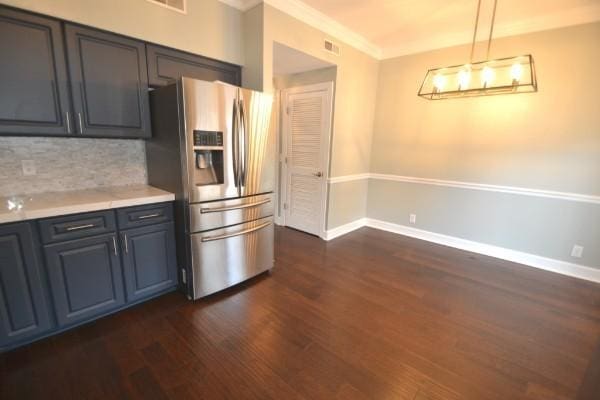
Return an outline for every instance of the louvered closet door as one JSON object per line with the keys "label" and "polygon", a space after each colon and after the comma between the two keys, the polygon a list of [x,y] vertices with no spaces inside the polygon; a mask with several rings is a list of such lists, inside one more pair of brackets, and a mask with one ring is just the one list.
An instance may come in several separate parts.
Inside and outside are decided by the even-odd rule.
{"label": "louvered closet door", "polygon": [[284,119],[287,147],[287,171],[286,178],[287,196],[285,204],[285,225],[316,235],[321,235],[325,227],[325,206],[328,150],[331,127],[331,115],[332,83],[328,83],[294,88],[286,91],[286,103]]}

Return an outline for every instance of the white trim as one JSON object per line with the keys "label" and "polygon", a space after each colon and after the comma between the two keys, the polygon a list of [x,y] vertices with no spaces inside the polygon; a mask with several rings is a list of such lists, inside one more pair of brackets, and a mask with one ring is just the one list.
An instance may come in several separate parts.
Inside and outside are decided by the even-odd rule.
{"label": "white trim", "polygon": [[341,24],[334,19],[298,0],[264,0],[264,3],[269,5],[337,39],[367,54],[376,59],[381,59],[382,50],[363,36]]}
{"label": "white trim", "polygon": [[263,2],[263,0],[218,0],[221,2],[239,10],[243,12],[248,10]]}
{"label": "white trim", "polygon": [[456,181],[427,178],[413,177],[389,174],[369,173],[333,177],[328,180],[332,184],[364,179],[372,179],[383,180],[407,183],[413,183],[466,189],[530,196],[596,204],[600,204],[600,196],[576,193],[564,192],[520,187],[496,185],[479,183]]}
{"label": "white trim", "polygon": [[[282,124],[280,136],[282,143],[282,153],[279,157],[284,159],[288,157],[290,141],[289,116],[287,113],[288,105],[288,97],[292,94],[304,94],[309,93],[324,92],[326,96],[325,100],[328,108],[328,112],[327,119],[322,121],[327,127],[323,133],[326,134],[322,144],[320,159],[322,165],[321,194],[321,203],[319,227],[317,234],[322,238],[325,238],[327,234],[326,226],[327,214],[327,209],[329,194],[329,186],[330,152],[333,121],[333,111],[334,81],[329,81],[315,84],[296,86],[280,90],[281,105],[280,112]],[[283,190],[282,201],[289,204],[289,193],[290,189],[288,179],[288,164],[283,161],[281,172],[282,172],[281,187],[279,190]],[[288,214],[289,210],[283,210],[279,220],[284,225],[288,225]]]}
{"label": "white trim", "polygon": [[182,14],[187,14],[187,0],[183,0],[183,9],[181,9],[162,3],[158,0],[146,0],[149,2],[153,4],[167,9],[173,11],[178,12]]}
{"label": "white trim", "polygon": [[[594,22],[600,20],[600,4],[590,4],[569,10],[563,10],[550,14],[532,17],[524,20],[505,23],[496,25],[494,31],[494,39],[553,29]],[[383,48],[381,54],[380,60],[387,59],[449,47],[467,44],[470,44],[472,40],[472,30],[469,29],[462,32],[439,35],[411,42],[405,42],[398,46]]]}
{"label": "white trim", "polygon": [[326,231],[326,232],[323,238],[324,240],[328,241],[336,238],[351,232],[367,225],[367,218],[363,218],[349,223]]}
{"label": "white trim", "polygon": [[347,182],[359,180],[367,179],[371,178],[369,173],[361,173],[363,174],[348,175],[329,178],[328,181],[331,184]]}
{"label": "white trim", "polygon": [[[365,53],[378,60],[382,60],[412,54],[471,43],[472,37],[472,32],[470,27],[463,32],[445,33],[436,36],[410,42],[405,42],[398,46],[380,47],[369,40],[364,36],[340,23],[336,20],[298,0],[218,0],[242,11],[246,11],[263,2],[335,38]],[[495,25],[494,38],[506,37],[547,30],[600,21],[600,4],[589,4],[572,9],[528,18],[524,20],[505,23]]]}
{"label": "white trim", "polygon": [[370,218],[363,218],[353,222],[328,230],[326,240],[333,239],[365,226],[427,241],[455,248],[501,259],[577,278],[600,283],[600,269],[549,258],[496,246],[432,232]]}
{"label": "white trim", "polygon": [[298,20],[335,38],[334,42],[342,42],[355,48],[378,60],[381,59],[382,50],[363,36],[348,28],[332,18],[299,0],[218,0],[244,12],[262,2],[271,6]]}

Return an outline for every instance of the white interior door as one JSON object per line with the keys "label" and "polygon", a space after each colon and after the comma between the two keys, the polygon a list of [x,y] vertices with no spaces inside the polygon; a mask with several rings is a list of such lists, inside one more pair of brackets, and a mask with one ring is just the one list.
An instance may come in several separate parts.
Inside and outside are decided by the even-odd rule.
{"label": "white interior door", "polygon": [[331,127],[333,82],[291,88],[283,91],[282,96],[284,100],[283,119],[283,129],[285,144],[285,198],[284,203],[285,225],[316,235],[322,236],[325,231],[329,146]]}

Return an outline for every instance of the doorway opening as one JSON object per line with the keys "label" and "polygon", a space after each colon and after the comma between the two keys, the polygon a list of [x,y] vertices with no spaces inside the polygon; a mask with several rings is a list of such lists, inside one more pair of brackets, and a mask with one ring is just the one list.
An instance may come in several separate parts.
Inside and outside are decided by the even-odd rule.
{"label": "doorway opening", "polygon": [[275,42],[273,52],[273,84],[275,95],[275,101],[273,115],[277,120],[277,147],[279,155],[277,170],[278,179],[277,202],[275,221],[278,225],[288,226],[324,238],[326,230],[328,187],[328,181],[330,170],[330,154],[333,119],[333,110],[337,69],[336,65]]}

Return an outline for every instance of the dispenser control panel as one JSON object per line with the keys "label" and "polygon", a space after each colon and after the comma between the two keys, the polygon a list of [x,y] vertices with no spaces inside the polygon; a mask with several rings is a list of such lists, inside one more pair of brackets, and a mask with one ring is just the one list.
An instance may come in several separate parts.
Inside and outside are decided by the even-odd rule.
{"label": "dispenser control panel", "polygon": [[194,146],[209,147],[223,147],[223,133],[215,131],[200,131],[196,130],[193,132],[194,136]]}

